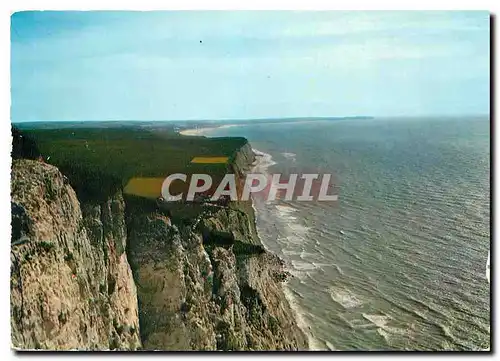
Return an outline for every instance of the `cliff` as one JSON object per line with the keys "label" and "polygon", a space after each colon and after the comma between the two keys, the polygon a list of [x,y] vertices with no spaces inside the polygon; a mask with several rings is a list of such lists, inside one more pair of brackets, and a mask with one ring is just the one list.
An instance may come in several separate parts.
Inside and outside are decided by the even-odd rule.
{"label": "cliff", "polygon": [[[265,251],[256,234],[253,211],[250,203],[236,204],[225,207],[205,205],[199,218],[174,222],[159,209],[132,198],[125,198],[120,191],[100,201],[85,201],[73,189],[66,178],[56,167],[36,161],[22,159],[12,161],[11,314],[12,343],[15,348],[68,349],[226,350],[286,350],[307,349],[306,338],[295,322],[293,313],[283,294],[282,283],[288,276],[279,258]],[[234,154],[232,162],[235,172],[244,173],[254,159],[248,144]]]}
{"label": "cliff", "polygon": [[136,288],[127,259],[127,255],[119,250],[125,248],[126,235],[123,198],[119,195],[102,204],[89,208],[85,218],[76,195],[63,176],[55,167],[32,160],[14,160],[12,170],[11,190],[12,226],[11,253],[11,338],[14,347],[24,349],[136,349],[140,344]]}

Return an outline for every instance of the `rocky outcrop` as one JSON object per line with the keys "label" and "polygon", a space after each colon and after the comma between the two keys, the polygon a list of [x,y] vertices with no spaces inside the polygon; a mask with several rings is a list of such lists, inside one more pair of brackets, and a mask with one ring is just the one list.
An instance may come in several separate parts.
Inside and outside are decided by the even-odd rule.
{"label": "rocky outcrop", "polygon": [[[131,213],[128,221],[129,237],[128,253],[138,290],[140,329],[144,349],[185,350],[288,350],[307,349],[306,339],[295,323],[292,311],[285,299],[281,285],[287,275],[279,258],[266,252],[263,248],[245,241],[252,238],[249,228],[239,226],[249,222],[244,213],[230,209],[213,213],[208,223],[214,228],[205,228],[203,233],[188,227],[170,226],[160,213],[142,214]],[[229,229],[227,238],[220,238],[220,228]]]}
{"label": "rocky outcrop", "polygon": [[[211,243],[222,244],[234,244],[238,247],[244,247],[249,248],[250,245],[257,250],[264,250],[259,238],[257,237],[257,233],[253,219],[243,210],[245,205],[243,201],[237,207],[225,208],[219,208],[209,209],[199,223],[197,227],[204,239]],[[247,209],[251,209],[251,204],[247,202]]]}
{"label": "rocky outcrop", "polygon": [[13,347],[24,349],[38,348],[55,350],[76,349],[137,349],[140,344],[136,289],[124,250],[126,233],[123,217],[124,201],[119,195],[102,204],[88,207],[88,217],[83,217],[79,202],[73,189],[67,184],[63,175],[54,167],[40,162],[27,160],[14,160],[11,184],[12,198],[11,283],[11,329]]}
{"label": "rocky outcrop", "polygon": [[[223,350],[292,350],[307,349],[306,338],[297,325],[282,289],[282,283],[288,276],[280,259],[266,251],[257,236],[253,212],[250,201],[228,206],[202,205],[200,215],[190,222],[183,218],[177,223],[160,209],[146,202],[126,199],[118,192],[99,202],[81,202],[58,168],[36,161],[14,159],[12,172],[11,311],[12,343],[16,348],[71,349]],[[242,175],[254,159],[249,144],[233,157],[234,171]]]}
{"label": "rocky outcrop", "polygon": [[255,161],[255,155],[251,147],[250,143],[247,141],[241,148],[237,150],[231,158],[230,165],[232,171],[236,174],[242,175],[249,171],[252,165]]}

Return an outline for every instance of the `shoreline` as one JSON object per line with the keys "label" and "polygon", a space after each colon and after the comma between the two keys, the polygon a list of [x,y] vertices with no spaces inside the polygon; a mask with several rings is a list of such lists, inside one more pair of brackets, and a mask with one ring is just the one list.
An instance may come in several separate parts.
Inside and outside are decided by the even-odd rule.
{"label": "shoreline", "polygon": [[218,129],[218,127],[214,127],[208,128],[209,127],[205,128],[195,128],[182,130],[178,132],[178,134],[186,136],[199,136],[208,131],[214,130]]}
{"label": "shoreline", "polygon": [[[285,297],[285,301],[293,311],[295,320],[299,328],[307,339],[307,350],[312,351],[322,350],[326,349],[318,345],[321,343],[319,340],[315,339],[311,332],[311,327],[305,319],[304,312],[293,295],[292,289],[285,283],[281,285]],[[271,155],[261,151],[252,147],[252,151],[255,157],[255,161],[251,166],[252,171],[257,170],[260,172],[266,172],[268,168],[276,164]],[[219,129],[237,126],[239,124],[229,124],[216,127],[211,127],[188,129],[178,132],[182,135],[193,136],[202,136],[207,132],[213,131]],[[258,239],[266,251],[274,254],[265,243],[262,236],[262,231],[258,225],[258,216],[259,212],[253,199],[251,199],[251,206],[254,212],[255,216],[254,220]]]}
{"label": "shoreline", "polygon": [[[317,351],[328,350],[321,346],[321,341],[315,338],[311,332],[311,326],[305,318],[305,312],[302,307],[298,303],[298,301],[293,294],[293,290],[286,282],[281,285],[287,303],[294,313],[294,317],[298,327],[306,337],[308,346],[308,351]],[[256,158],[251,170],[257,170],[262,173],[267,172],[268,168],[276,164],[271,155],[254,148],[251,148]],[[263,233],[264,233],[258,223],[259,213],[256,203],[252,198],[252,205],[255,215],[255,224],[257,232],[257,236],[266,251],[275,254],[266,244],[263,239]],[[293,265],[288,264],[287,268],[293,268]]]}
{"label": "shoreline", "polygon": [[185,136],[203,136],[205,132],[213,131],[219,129],[228,128],[238,126],[238,124],[227,124],[225,125],[215,126],[211,127],[193,128],[181,130],[177,133]]}
{"label": "shoreline", "polygon": [[[186,136],[203,136],[207,132],[213,131],[219,129],[229,128],[231,127],[251,125],[253,123],[230,123],[232,124],[227,124],[207,126],[203,127],[189,128],[178,131],[178,134]],[[330,121],[329,119],[309,119],[305,118],[302,120],[297,119],[295,120],[284,120],[278,121],[278,120],[261,123],[258,122],[254,124],[298,124],[319,123],[323,122]]]}

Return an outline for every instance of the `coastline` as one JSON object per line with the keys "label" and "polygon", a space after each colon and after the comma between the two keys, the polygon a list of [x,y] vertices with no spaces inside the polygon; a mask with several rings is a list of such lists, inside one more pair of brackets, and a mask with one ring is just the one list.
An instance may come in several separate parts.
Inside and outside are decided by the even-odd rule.
{"label": "coastline", "polygon": [[[20,272],[21,267],[43,271],[18,275],[21,281],[11,284],[12,305],[34,326],[25,332],[22,319],[15,314],[10,320],[16,327],[12,341],[19,349],[108,349],[131,350],[137,349],[173,351],[188,350],[309,350],[308,338],[295,320],[295,311],[286,301],[282,285],[288,275],[278,257],[266,251],[258,236],[252,203],[242,202],[241,207],[224,207],[205,209],[195,209],[175,210],[176,221],[172,222],[172,215],[151,202],[124,195],[123,190],[105,192],[96,207],[94,199],[85,199],[86,189],[75,191],[57,167],[37,160],[20,158],[17,162],[13,186],[17,191],[12,199],[16,202],[17,217],[13,219],[14,234],[22,243],[13,243],[16,256],[15,271]],[[244,138],[234,148],[233,171],[246,172],[255,164],[254,153],[249,143]],[[72,314],[70,333],[75,336],[62,340],[44,332],[45,321],[49,319],[45,314],[34,312],[42,309],[54,309],[56,331],[68,331],[68,325],[59,321],[60,312]],[[55,292],[49,287],[36,287],[35,297],[30,297],[27,303],[22,302],[38,282],[50,285],[64,267],[69,267],[58,287],[57,301],[74,307],[61,309],[51,303]],[[25,231],[24,224],[35,227],[39,222],[44,230],[52,229],[49,235]],[[57,227],[46,226],[48,212],[56,217]],[[35,182],[22,183],[27,174],[34,176]],[[207,138],[184,138],[188,142],[197,142]],[[96,342],[89,346],[85,337],[92,337]],[[109,306],[107,314],[100,311],[103,304]],[[74,219],[79,219],[82,227],[75,227]],[[30,234],[30,242],[26,242],[22,234]],[[197,228],[192,224],[201,220],[203,224]],[[22,314],[21,307],[32,312]],[[105,242],[98,237],[106,233]],[[40,203],[31,202],[35,197]]]}
{"label": "coastline", "polygon": [[[249,125],[251,123],[247,123],[235,123],[229,124],[215,125],[207,127],[201,127],[189,128],[178,131],[178,134],[186,136],[205,136],[205,133],[213,131],[220,129],[228,128],[232,127]],[[318,123],[331,121],[327,119],[311,119],[309,120],[305,119],[303,120],[271,121],[259,124],[301,124]]]}
{"label": "coastline", "polygon": [[[322,351],[330,349],[321,346],[321,342],[314,337],[311,332],[311,327],[304,316],[304,311],[293,294],[293,291],[287,283],[283,283],[281,286],[287,303],[293,311],[295,320],[298,326],[307,339],[308,347],[308,351]],[[252,171],[256,171],[262,173],[267,173],[267,169],[277,163],[273,160],[271,155],[256,149],[252,148],[257,161],[253,164]],[[264,233],[258,223],[259,212],[254,200],[252,198],[252,205],[255,215],[255,224],[257,232],[257,236],[260,242],[267,251],[274,254],[269,248],[263,240],[262,235]],[[329,351],[334,350],[332,346]]]}
{"label": "coastline", "polygon": [[[321,347],[320,341],[314,338],[310,331],[311,327],[305,319],[304,312],[293,295],[292,289],[285,283],[281,285],[285,298],[285,300],[293,312],[296,323],[305,336],[307,340],[308,351],[315,351],[328,350],[328,348]],[[254,148],[251,148],[256,160],[252,165],[251,171],[266,172],[268,168],[276,164],[271,155]],[[217,127],[208,127],[204,128],[188,129],[179,132],[180,135],[205,136],[205,132],[210,132],[218,129],[236,126],[238,124],[230,124]],[[255,214],[255,218],[254,220],[258,239],[266,251],[275,254],[269,248],[263,240],[262,235],[262,231],[258,223],[258,216],[259,212],[253,199],[251,199],[251,206]]]}
{"label": "coastline", "polygon": [[193,128],[182,130],[179,131],[178,134],[186,136],[204,136],[204,133],[211,131],[213,131],[219,129],[228,128],[238,126],[238,124],[228,124],[226,125],[222,125],[213,127]]}
{"label": "coastline", "polygon": [[[380,342],[385,343],[386,347],[397,340],[402,331],[398,328],[392,326],[391,322],[392,310],[388,309],[388,311],[382,312],[379,308],[372,310],[369,312],[359,312],[357,315],[358,309],[363,310],[363,307],[370,307],[364,298],[363,289],[358,295],[355,283],[347,283],[341,287],[338,287],[339,284],[330,285],[331,288],[321,289],[318,291],[324,293],[326,302],[322,302],[326,307],[330,307],[329,301],[332,300],[334,304],[331,306],[334,311],[339,307],[354,315],[353,318],[354,322],[345,326],[353,329],[357,324],[359,318],[359,326],[360,329],[366,325],[370,327],[376,329],[377,334],[381,335],[382,339],[380,341],[376,340],[373,342]],[[317,305],[317,303],[311,303],[311,300],[314,300],[307,291],[306,287],[303,287],[297,283],[292,279],[289,283],[283,285],[284,292],[294,289],[300,290],[305,288],[307,292],[302,292],[298,294],[291,294],[292,297],[296,297],[300,304],[293,304],[293,300],[287,300],[294,310],[295,318],[298,321],[297,324],[301,325],[303,321],[310,321],[313,327],[313,333],[319,341],[317,344],[320,348],[333,350],[338,348],[338,349],[342,350],[346,347],[342,339],[337,339],[338,335],[336,332],[326,333],[331,326],[327,324],[321,326],[317,326],[316,323],[320,324],[320,318],[310,318],[317,315],[314,308],[309,308],[309,305]],[[285,249],[288,241],[287,237],[282,237],[283,239],[281,247],[276,247],[276,242],[271,238],[275,230],[271,228],[273,226],[274,214],[274,207],[271,205],[268,213],[268,207],[263,208],[261,203],[257,203],[253,202],[253,207],[256,214],[256,225],[261,224],[263,227],[257,227],[259,238],[266,249],[272,248],[279,254],[281,253],[281,249]],[[347,219],[345,224],[342,222],[342,227],[331,226],[331,237],[341,239],[346,245],[346,250],[349,250],[345,239],[350,238],[355,239],[355,237],[349,234],[350,227],[353,223],[351,219]],[[346,268],[344,269],[343,265],[334,261],[330,261],[329,263],[323,263],[328,267],[332,267],[328,271],[330,275],[334,275],[327,280],[323,284],[329,285],[327,283],[335,282],[334,277],[345,277],[344,272],[351,265],[350,261],[346,261]],[[292,153],[280,154],[281,149],[285,148],[287,144],[282,142],[280,143],[269,143],[275,145],[273,148],[269,148],[279,163],[287,161],[291,163],[293,157]],[[250,127],[247,129],[235,129],[235,131],[227,132],[222,131],[220,132],[215,131],[207,132],[207,137],[213,137],[224,134],[231,133],[231,135],[239,135],[238,133],[252,137],[252,135],[260,141],[261,139],[259,135],[255,136],[253,131]],[[451,343],[446,345],[447,348],[460,347],[459,341],[454,340],[447,340]],[[352,265],[361,260],[357,255],[353,253],[344,258],[352,257]],[[304,303],[304,308],[310,312],[310,313],[301,314],[297,307]],[[316,344],[311,342],[311,338],[308,337],[309,341],[309,349],[312,350],[316,349]],[[315,236],[310,238],[321,240],[322,234],[315,234]],[[295,150],[286,148],[288,152],[295,152],[301,154],[300,149]],[[302,327],[303,332],[308,336],[307,325]],[[339,229],[343,229],[347,231],[345,236],[343,232],[338,237]],[[489,328],[482,329],[478,332],[484,333],[489,332]],[[480,268],[480,274],[484,277],[484,268]],[[377,318],[377,315],[389,316],[385,318]],[[481,261],[479,264],[483,266],[486,262]],[[318,262],[318,267],[323,267],[323,265]],[[412,310],[411,305],[409,305],[407,310]],[[257,154],[257,150],[253,148],[253,152]],[[333,312],[332,313],[332,317],[337,317]],[[338,248],[344,250],[343,245]],[[367,347],[374,347],[372,343]],[[287,292],[286,297],[290,296],[291,295]],[[275,168],[270,168],[271,173]],[[285,260],[291,257],[285,256]],[[315,281],[310,281],[306,279],[306,282],[313,282]],[[417,332],[419,331],[412,330],[410,332]],[[381,293],[382,298],[386,296]],[[270,139],[269,142],[271,142],[275,139]],[[363,226],[366,223],[360,222]],[[296,267],[301,268],[300,264]],[[268,137],[271,138],[274,134],[273,134]],[[256,147],[265,150],[265,148]],[[282,154],[286,160],[281,157]],[[299,258],[303,258],[302,254]],[[412,313],[409,317],[413,317]],[[339,319],[343,319],[341,315]],[[450,318],[453,316],[445,316]],[[261,157],[256,157],[260,160]],[[292,258],[296,258],[294,255]],[[260,216],[258,213],[260,211]],[[299,261],[301,260],[297,257]]]}
{"label": "coastline", "polygon": [[204,134],[205,132],[218,129],[220,127],[213,127],[211,128],[195,128],[182,130],[178,132],[178,134],[186,136],[200,136]]}

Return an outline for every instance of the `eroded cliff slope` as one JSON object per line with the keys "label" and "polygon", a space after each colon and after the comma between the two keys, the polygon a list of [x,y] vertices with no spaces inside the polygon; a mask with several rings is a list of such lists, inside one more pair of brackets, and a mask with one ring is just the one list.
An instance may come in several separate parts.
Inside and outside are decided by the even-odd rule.
{"label": "eroded cliff slope", "polygon": [[88,216],[84,217],[76,194],[56,167],[31,160],[14,160],[12,170],[12,228],[11,251],[11,329],[13,346],[22,349],[137,349],[140,343],[136,289],[124,251],[126,238],[123,198],[119,195],[106,202],[88,208]]}
{"label": "eroded cliff slope", "polygon": [[[14,160],[12,171],[11,309],[12,344],[16,348],[69,349],[228,350],[288,350],[307,349],[307,339],[296,324],[293,313],[283,294],[282,283],[288,276],[280,259],[264,250],[256,234],[253,211],[250,203],[232,204],[228,207],[209,205],[200,206],[200,215],[194,219],[169,218],[165,212],[135,199],[124,198],[120,191],[99,202],[81,202],[68,182],[56,167],[33,160]],[[244,172],[254,157],[248,144],[233,157],[234,172]]]}

